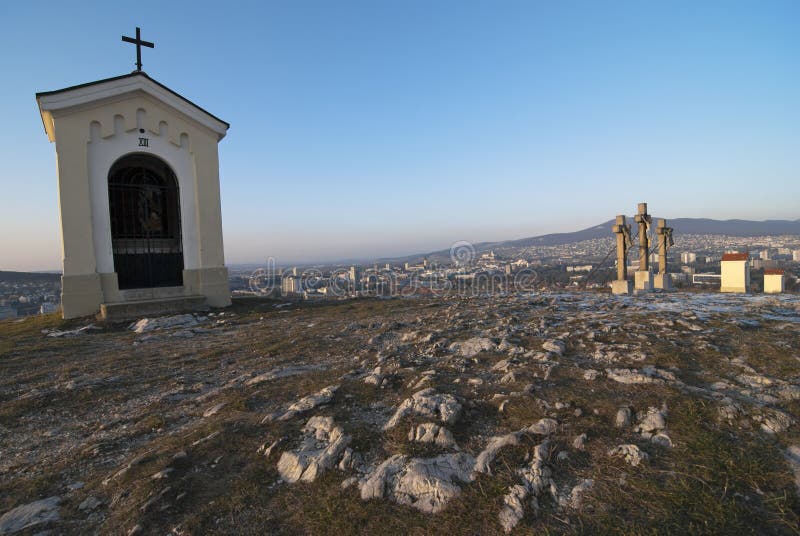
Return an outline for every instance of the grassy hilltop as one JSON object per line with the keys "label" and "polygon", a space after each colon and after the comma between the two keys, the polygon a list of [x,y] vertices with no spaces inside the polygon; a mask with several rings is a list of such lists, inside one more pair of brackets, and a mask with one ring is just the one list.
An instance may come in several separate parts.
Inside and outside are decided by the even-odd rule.
{"label": "grassy hilltop", "polygon": [[[633,299],[588,293],[556,293],[471,299],[360,300],[313,304],[289,304],[257,299],[242,300],[215,316],[177,319],[173,326],[134,332],[125,325],[105,325],[75,333],[58,333],[84,327],[90,320],[64,322],[52,315],[0,323],[0,515],[43,498],[58,497],[57,517],[19,532],[32,534],[47,527],[64,534],[267,534],[503,534],[502,511],[519,512],[512,534],[654,534],[659,533],[798,534],[800,467],[791,465],[791,448],[800,444],[800,301],[795,297],[774,298],[676,294]],[[294,453],[313,454],[334,440],[302,430],[314,416],[333,418],[349,450],[306,481],[287,483],[277,470]],[[480,459],[489,468],[450,482],[440,476],[411,481],[413,462]],[[427,422],[447,431],[453,442],[427,442],[408,434]],[[427,388],[457,412],[446,419],[444,404],[426,408],[406,401]],[[611,452],[620,445],[631,445],[646,458],[636,465]],[[395,454],[401,471],[380,481],[375,469]],[[510,507],[509,493],[516,485],[527,492],[519,510]],[[379,483],[381,498],[361,499],[368,480]],[[505,436],[514,440],[482,458],[493,438]],[[434,514],[423,511],[428,499],[442,507]],[[531,470],[544,486],[530,485]],[[318,396],[327,387],[336,387],[330,397]],[[397,412],[397,426],[383,428]],[[647,429],[651,416],[662,422]]]}

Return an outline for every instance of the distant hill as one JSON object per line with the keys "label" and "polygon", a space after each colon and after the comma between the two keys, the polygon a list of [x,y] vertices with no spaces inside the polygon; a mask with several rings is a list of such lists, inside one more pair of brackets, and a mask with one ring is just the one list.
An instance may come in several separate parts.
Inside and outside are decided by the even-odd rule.
{"label": "distant hill", "polygon": [[0,270],[0,282],[11,283],[40,282],[55,282],[59,281],[61,277],[61,273],[39,272],[27,272],[5,271]]}
{"label": "distant hill", "polygon": [[[800,235],[800,220],[791,221],[783,220],[750,221],[746,220],[718,220],[699,218],[677,218],[667,220],[669,226],[674,227],[674,234],[710,234],[745,237],[772,235]],[[565,244],[610,236],[614,220],[608,220],[602,224],[578,231],[569,233],[557,233],[515,240],[491,243],[491,247],[524,247],[538,245],[545,245],[549,246]],[[629,222],[633,224],[633,217],[629,217]],[[654,222],[661,218],[653,217]]]}
{"label": "distant hill", "polygon": [[[668,225],[674,228],[674,234],[710,234],[742,237],[788,235],[800,235],[800,220],[768,220],[764,221],[732,220],[717,220],[701,218],[681,218],[671,219],[667,218]],[[614,220],[609,220],[598,225],[574,232],[549,234],[538,236],[506,241],[473,243],[473,245],[478,253],[495,248],[508,247],[554,246],[611,236],[611,230]],[[388,261],[401,262],[405,261],[412,262],[425,256],[432,260],[443,260],[449,258],[449,249],[395,259],[384,259]],[[627,220],[633,224],[633,216]],[[661,218],[653,216],[654,222]]]}

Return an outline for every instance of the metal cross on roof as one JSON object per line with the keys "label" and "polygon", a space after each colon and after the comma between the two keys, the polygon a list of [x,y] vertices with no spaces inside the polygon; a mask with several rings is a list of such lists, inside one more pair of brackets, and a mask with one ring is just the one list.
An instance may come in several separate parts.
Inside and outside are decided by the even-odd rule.
{"label": "metal cross on roof", "polygon": [[122,36],[122,41],[134,44],[136,45],[137,59],[136,66],[137,64],[137,71],[142,71],[141,52],[141,46],[149,47],[150,48],[154,48],[154,43],[142,40],[140,36],[140,28],[136,26],[136,35],[135,39],[130,37]]}

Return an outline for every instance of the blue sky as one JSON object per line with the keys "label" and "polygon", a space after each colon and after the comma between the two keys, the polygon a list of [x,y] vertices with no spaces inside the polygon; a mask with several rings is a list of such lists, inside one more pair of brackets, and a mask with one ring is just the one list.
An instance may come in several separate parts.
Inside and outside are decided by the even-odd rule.
{"label": "blue sky", "polygon": [[509,239],[588,227],[634,208],[642,200],[659,216],[764,219],[800,219],[800,1],[690,2],[398,1],[286,1],[278,2],[14,2],[3,6],[4,29],[0,34],[0,100],[6,126],[0,147],[0,269],[55,269],[61,264],[54,148],[45,137],[33,94],[132,71],[135,49],[119,40],[139,26],[156,48],[142,51],[145,72],[232,124],[220,147],[223,221],[227,263],[257,262],[273,255],[279,263],[407,254],[449,247],[452,242]]}

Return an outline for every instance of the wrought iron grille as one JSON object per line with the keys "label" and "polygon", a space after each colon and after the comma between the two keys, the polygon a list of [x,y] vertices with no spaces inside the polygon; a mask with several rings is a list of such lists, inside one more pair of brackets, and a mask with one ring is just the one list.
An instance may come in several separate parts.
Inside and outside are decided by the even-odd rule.
{"label": "wrought iron grille", "polygon": [[113,258],[120,289],[150,288],[182,285],[183,258],[180,220],[180,201],[178,183],[174,173],[166,163],[154,156],[137,154],[124,157],[112,166],[108,180]]}

